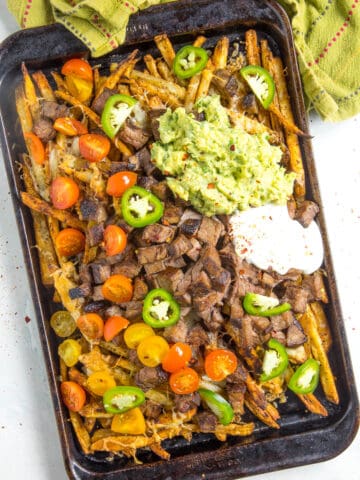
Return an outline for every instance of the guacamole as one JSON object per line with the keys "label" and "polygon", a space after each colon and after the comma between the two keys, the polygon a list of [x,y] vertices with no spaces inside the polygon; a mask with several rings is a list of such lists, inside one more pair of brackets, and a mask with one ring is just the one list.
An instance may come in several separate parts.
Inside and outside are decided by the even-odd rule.
{"label": "guacamole", "polygon": [[191,203],[201,213],[208,216],[219,214],[230,214],[237,210],[242,210],[270,203],[285,204],[293,190],[294,174],[286,172],[280,164],[282,152],[279,147],[270,145],[267,139],[267,134],[250,135],[239,127],[232,127],[225,108],[221,105],[219,96],[208,96],[195,103],[194,109],[205,116],[205,120],[197,121],[192,113],[186,113],[185,108],[178,108],[174,111],[169,110],[159,118],[160,141],[154,143],[151,150],[152,161],[167,177],[168,185],[175,195]]}

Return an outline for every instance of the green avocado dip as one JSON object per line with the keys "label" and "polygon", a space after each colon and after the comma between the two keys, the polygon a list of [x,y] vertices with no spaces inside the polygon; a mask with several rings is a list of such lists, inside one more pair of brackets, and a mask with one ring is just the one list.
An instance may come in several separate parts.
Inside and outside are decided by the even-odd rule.
{"label": "green avocado dip", "polygon": [[292,193],[295,174],[286,172],[280,164],[282,152],[279,147],[270,145],[266,134],[249,134],[239,127],[231,127],[226,109],[221,105],[219,96],[209,96],[199,100],[193,108],[205,116],[205,121],[197,121],[192,113],[186,113],[185,108],[178,108],[174,111],[169,110],[159,118],[159,128],[160,140],[154,143],[151,150],[152,161],[167,177],[167,184],[175,195],[191,203],[195,209],[207,216],[219,214],[230,214],[237,210],[242,210],[270,203],[284,204]]}

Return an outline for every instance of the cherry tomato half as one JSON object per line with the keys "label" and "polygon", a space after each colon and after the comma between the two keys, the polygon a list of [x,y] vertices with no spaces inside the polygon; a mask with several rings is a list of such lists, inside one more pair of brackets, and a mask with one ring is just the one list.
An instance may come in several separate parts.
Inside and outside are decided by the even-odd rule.
{"label": "cherry tomato half", "polygon": [[60,256],[72,256],[76,255],[81,252],[85,249],[85,235],[80,231],[76,229],[72,228],[66,228],[61,230],[56,237],[55,242],[56,248]]}
{"label": "cherry tomato half", "polygon": [[207,355],[205,359],[205,372],[212,380],[216,381],[220,381],[224,379],[235,371],[237,367],[237,357],[232,351],[223,349],[216,349]]}
{"label": "cherry tomato half", "polygon": [[77,363],[82,351],[82,348],[79,342],[73,339],[66,339],[59,345],[58,349],[58,353],[61,359],[63,360],[67,367],[72,367]]}
{"label": "cherry tomato half", "polygon": [[76,76],[83,79],[89,81],[87,82],[92,82],[93,78],[93,73],[92,69],[90,65],[85,59],[74,58],[67,61],[63,66],[61,70],[62,75],[69,75]]}
{"label": "cherry tomato half", "polygon": [[115,315],[108,318],[105,323],[104,328],[104,339],[108,342],[109,342],[121,331],[126,328],[129,324],[129,320],[121,316],[119,316]]}
{"label": "cherry tomato half", "polygon": [[165,356],[169,350],[169,345],[167,341],[162,337],[157,335],[153,335],[146,338],[141,341],[137,348],[137,354],[140,361],[146,366],[151,367],[155,367],[161,364]]}
{"label": "cherry tomato half", "polygon": [[80,385],[75,382],[71,381],[66,381],[61,383],[60,388],[61,395],[64,403],[68,409],[74,412],[78,412],[84,405],[86,401],[86,394],[84,389]]}
{"label": "cherry tomato half", "polygon": [[111,146],[110,140],[106,137],[102,135],[90,133],[80,136],[79,141],[79,148],[81,156],[87,160],[91,162],[98,162],[105,158],[108,154],[110,150]]}
{"label": "cherry tomato half", "polygon": [[130,301],[132,297],[133,293],[133,287],[131,279],[120,274],[116,274],[109,277],[105,282],[102,287],[102,293],[105,299],[115,303],[121,303]]}
{"label": "cherry tomato half", "polygon": [[53,124],[53,128],[57,131],[67,136],[73,136],[87,134],[87,129],[85,125],[79,121],[73,118],[69,117],[58,117]]}
{"label": "cherry tomato half", "polygon": [[104,235],[104,239],[106,255],[111,256],[116,255],[122,252],[125,248],[127,244],[127,236],[124,230],[120,227],[116,225],[109,225],[105,228]]}
{"label": "cherry tomato half", "polygon": [[77,327],[74,319],[68,311],[64,310],[60,310],[53,313],[50,319],[50,324],[54,331],[57,336],[64,338],[68,337],[74,333]]}
{"label": "cherry tomato half", "polygon": [[137,174],[133,172],[129,171],[123,171],[115,174],[109,177],[108,180],[106,190],[107,194],[116,197],[121,197],[125,191],[135,185],[137,181]]}
{"label": "cherry tomato half", "polygon": [[176,372],[172,373],[170,376],[169,383],[171,388],[174,393],[179,394],[189,394],[194,392],[198,389],[199,385],[199,377],[196,371],[189,367],[185,367]]}
{"label": "cherry tomato half", "polygon": [[192,356],[192,352],[190,346],[180,342],[178,342],[172,345],[162,362],[162,366],[165,371],[172,373],[177,371],[186,366],[190,360]]}
{"label": "cherry tomato half", "polygon": [[115,414],[112,420],[111,426],[111,430],[117,433],[135,435],[144,435],[146,430],[146,424],[143,413],[139,407],[136,407],[121,414]]}
{"label": "cherry tomato half", "polygon": [[40,165],[45,164],[46,156],[45,149],[43,144],[38,136],[31,132],[26,132],[24,136],[29,153],[34,162]]}
{"label": "cherry tomato half", "polygon": [[56,177],[53,181],[50,187],[50,197],[53,204],[55,208],[62,209],[66,209],[72,206],[77,202],[79,198],[80,192],[79,188],[75,181],[70,178],[66,177]]}
{"label": "cherry tomato half", "polygon": [[125,330],[124,335],[124,340],[128,348],[133,349],[137,348],[141,341],[148,337],[156,335],[155,334],[154,330],[148,325],[142,322],[132,324]]}
{"label": "cherry tomato half", "polygon": [[104,329],[104,323],[102,318],[98,314],[94,313],[88,313],[79,317],[77,321],[77,325],[82,334],[88,339],[93,340],[102,338]]}

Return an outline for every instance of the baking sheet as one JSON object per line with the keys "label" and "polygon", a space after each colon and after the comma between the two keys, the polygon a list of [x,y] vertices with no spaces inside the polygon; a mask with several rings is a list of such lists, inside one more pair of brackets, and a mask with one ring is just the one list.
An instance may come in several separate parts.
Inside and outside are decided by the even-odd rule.
{"label": "baking sheet", "polygon": [[[85,456],[80,452],[67,419],[67,413],[59,401],[56,381],[57,369],[56,339],[49,329],[47,320],[52,312],[51,291],[46,291],[41,284],[34,241],[30,214],[18,201],[20,181],[16,160],[24,148],[16,115],[14,97],[8,94],[21,79],[20,64],[23,59],[31,71],[41,68],[47,73],[68,57],[85,54],[83,45],[59,25],[39,29],[19,32],[2,45],[0,53],[0,109],[2,128],[2,145],[26,260],[32,284],[33,296],[37,311],[41,336],[66,464],[72,478],[139,478],[205,478],[232,478],[327,459],[339,453],[350,443],[358,425],[358,408],[352,373],[323,220],[320,216],[326,252],[325,264],[328,275],[328,289],[331,303],[326,310],[333,330],[334,344],[330,357],[338,383],[341,404],[337,407],[325,402],[330,417],[322,418],[307,414],[294,398],[284,406],[282,413],[281,430],[276,432],[259,423],[253,438],[234,438],[224,444],[207,435],[196,435],[190,445],[184,440],[173,440],[164,443],[173,456],[171,462],[163,462],[149,452],[139,456],[146,464],[138,466],[125,459],[109,463],[104,455]],[[307,128],[299,77],[288,24],[284,15],[277,5],[270,2],[237,0],[229,2],[212,1],[184,2],[151,8],[132,17],[126,44],[116,52],[100,60],[104,67],[113,61],[117,61],[138,44],[141,52],[154,51],[153,36],[164,31],[168,32],[177,47],[192,40],[195,32],[202,31],[213,45],[223,33],[236,40],[249,27],[255,27],[261,35],[269,35],[279,49],[289,73],[289,88],[297,124],[303,129]],[[306,166],[308,195],[321,205],[309,140],[301,140]],[[99,64],[99,58],[92,63]]]}

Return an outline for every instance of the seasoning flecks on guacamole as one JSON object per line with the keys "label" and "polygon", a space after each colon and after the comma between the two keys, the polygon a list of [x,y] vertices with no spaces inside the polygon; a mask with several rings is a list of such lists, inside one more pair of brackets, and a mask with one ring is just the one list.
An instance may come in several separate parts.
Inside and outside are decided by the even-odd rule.
{"label": "seasoning flecks on guacamole", "polygon": [[225,108],[221,105],[219,96],[210,96],[199,100],[193,108],[205,116],[205,120],[197,121],[192,113],[187,114],[184,108],[178,108],[174,111],[169,110],[159,118],[159,128],[160,140],[154,143],[151,150],[152,160],[161,171],[168,176],[167,183],[174,194],[191,203],[200,213],[209,216],[220,214],[230,214],[237,210],[242,210],[270,203],[285,204],[292,192],[295,175],[287,172],[280,164],[282,152],[279,147],[270,145],[267,139],[267,134],[250,134],[238,127],[232,127]]}

